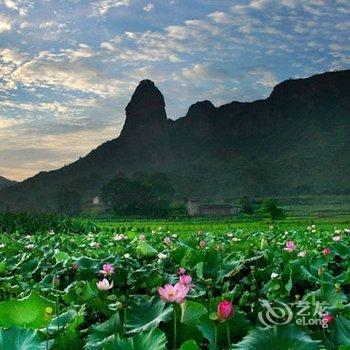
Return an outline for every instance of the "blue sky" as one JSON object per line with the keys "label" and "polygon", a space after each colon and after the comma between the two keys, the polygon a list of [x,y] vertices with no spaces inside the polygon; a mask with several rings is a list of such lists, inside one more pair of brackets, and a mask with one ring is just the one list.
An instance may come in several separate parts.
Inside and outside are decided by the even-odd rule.
{"label": "blue sky", "polygon": [[168,117],[175,119],[185,115],[189,106],[196,101],[209,99],[217,106],[234,100],[247,101],[267,97],[276,83],[289,78],[304,77],[329,70],[348,69],[350,65],[350,0],[344,0],[91,0],[0,0],[0,175],[19,180],[33,175],[42,170],[51,170],[73,161],[105,141],[117,137],[125,119],[124,109],[139,81],[145,78],[152,79],[165,95]]}

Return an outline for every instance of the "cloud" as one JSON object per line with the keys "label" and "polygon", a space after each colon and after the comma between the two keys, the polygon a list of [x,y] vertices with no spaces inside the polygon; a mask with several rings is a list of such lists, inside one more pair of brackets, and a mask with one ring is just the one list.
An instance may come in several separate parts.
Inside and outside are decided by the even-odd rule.
{"label": "cloud", "polygon": [[115,37],[108,42],[102,42],[101,47],[106,50],[109,51],[113,58],[127,62],[157,61],[166,60],[172,62],[180,62],[181,60],[178,53],[187,51],[186,47],[175,39],[169,37],[163,33],[147,31],[145,32],[126,32],[123,34]]}
{"label": "cloud", "polygon": [[153,3],[149,3],[143,7],[143,9],[145,12],[149,12],[153,10],[154,9],[154,5]]}
{"label": "cloud", "polygon": [[115,46],[109,42],[102,42],[100,45],[101,48],[104,49],[111,51],[114,51],[115,50]]}
{"label": "cloud", "polygon": [[[100,47],[106,51],[102,54],[107,61],[140,62],[151,61],[149,62],[164,61],[175,63],[179,63],[183,61],[181,57],[186,54],[194,55],[197,52],[207,52],[209,47],[213,46],[212,56],[216,56],[214,52],[220,50],[223,42],[230,36],[225,32],[226,28],[221,28],[220,24],[203,20],[193,19],[184,21],[183,25],[170,25],[165,27],[164,30],[154,31],[147,30],[143,32],[133,31],[128,31],[116,36],[112,39],[101,42]],[[216,38],[217,42],[212,41]]]}
{"label": "cloud", "polygon": [[18,12],[20,16],[26,16],[28,12],[29,7],[33,7],[34,2],[31,0],[3,0],[3,5],[7,8],[13,11],[17,11]]}
{"label": "cloud", "polygon": [[8,8],[14,10],[18,10],[17,3],[17,1],[9,0],[3,0],[3,4]]}
{"label": "cloud", "polygon": [[[104,95],[115,94],[118,89],[118,81],[108,76],[101,71],[97,70],[91,66],[85,65],[75,60],[80,51],[74,51],[73,56],[68,56],[73,59],[68,61],[63,57],[53,55],[47,52],[42,52],[13,71],[7,79],[16,85],[21,84],[28,87],[57,87],[100,95]],[[67,54],[72,55],[72,51]]]}
{"label": "cloud", "polygon": [[251,8],[258,9],[256,10],[261,10],[263,9],[269,4],[270,0],[251,0],[248,6]]}
{"label": "cloud", "polygon": [[68,27],[67,23],[59,22],[55,20],[51,20],[53,21],[48,21],[40,23],[39,27],[38,25],[38,31],[39,29],[41,35],[41,39],[51,41],[57,41],[61,38],[63,34],[70,34],[71,32],[70,28]]}
{"label": "cloud", "polygon": [[[184,114],[188,106],[198,99],[211,99],[217,106],[235,99],[245,101],[265,97],[277,82],[290,77],[301,77],[331,69],[345,69],[350,65],[349,30],[350,1],[344,0],[203,0],[199,9],[197,0],[176,1],[132,0],[0,0],[0,114],[0,175],[17,171],[16,178],[31,175],[42,169],[52,169],[83,155],[100,143],[116,136],[124,119],[124,109],[139,79],[150,78],[156,82],[166,98],[168,115],[175,118]],[[13,149],[13,163],[4,163]]]}
{"label": "cloud", "polygon": [[131,1],[132,0],[97,0],[92,2],[92,15],[95,16],[100,16],[104,15],[110,11],[111,9],[121,7],[126,7],[130,5]]}
{"label": "cloud", "polygon": [[26,55],[16,50],[8,48],[0,48],[0,92],[5,92],[5,93],[9,90],[17,88],[15,82],[11,79],[11,75],[17,68],[19,66],[26,60]]}
{"label": "cloud", "polygon": [[16,50],[8,48],[0,48],[0,62],[2,62],[6,64],[13,64],[16,66],[17,66],[24,62],[26,56]]}
{"label": "cloud", "polygon": [[3,131],[3,130],[11,127],[15,125],[18,125],[20,122],[13,119],[11,119],[3,117],[0,116],[0,130]]}
{"label": "cloud", "polygon": [[3,109],[7,108],[8,109],[20,110],[28,112],[34,112],[38,113],[45,112],[50,112],[51,115],[60,119],[68,119],[70,115],[76,114],[80,114],[80,110],[88,108],[96,107],[97,101],[95,98],[77,98],[67,102],[61,103],[57,101],[49,102],[17,102],[10,100],[4,100],[0,101],[0,105]]}
{"label": "cloud", "polygon": [[11,20],[7,17],[4,14],[3,16],[0,12],[0,33],[8,31],[12,30],[11,29]]}
{"label": "cloud", "polygon": [[228,14],[223,12],[217,11],[212,13],[211,13],[207,16],[210,18],[215,22],[217,23],[224,24],[229,24],[230,22],[230,18]]}
{"label": "cloud", "polygon": [[[71,132],[44,134],[39,134],[36,126],[29,124],[23,123],[6,128],[3,133],[0,126],[0,173],[6,177],[19,180],[36,174],[40,170],[50,170],[59,168],[64,164],[68,164],[76,160],[79,156],[83,156],[106,140],[114,138],[117,133],[118,124],[117,123],[94,129],[88,130],[74,128]],[[45,127],[53,127],[52,123],[42,125]]]}
{"label": "cloud", "polygon": [[224,69],[216,67],[212,65],[204,63],[205,64],[193,64],[191,67],[182,69],[182,76],[188,79],[197,81],[200,80],[218,80],[223,79],[228,77],[227,73]]}
{"label": "cloud", "polygon": [[149,79],[157,82],[158,83],[166,82],[170,74],[169,72],[165,72],[158,68],[149,65],[138,68],[137,67],[134,71],[125,73],[125,78],[128,79],[133,79],[136,83],[140,81],[145,79]]}
{"label": "cloud", "polygon": [[252,78],[254,84],[260,85],[264,87],[271,88],[275,86],[279,81],[275,73],[272,72],[263,68],[257,68],[247,73],[248,77]]}
{"label": "cloud", "polygon": [[79,48],[71,49],[64,49],[60,51],[65,54],[69,59],[69,60],[74,61],[85,58],[89,58],[94,56],[97,54],[93,49],[91,46],[81,43],[77,47]]}

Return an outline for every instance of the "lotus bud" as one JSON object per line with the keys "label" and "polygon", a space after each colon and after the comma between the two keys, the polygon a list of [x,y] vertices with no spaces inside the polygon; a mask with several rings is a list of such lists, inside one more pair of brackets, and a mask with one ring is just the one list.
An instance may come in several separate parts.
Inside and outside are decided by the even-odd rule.
{"label": "lotus bud", "polygon": [[323,267],[319,267],[318,272],[318,274],[321,278],[324,274],[324,268]]}
{"label": "lotus bud", "polygon": [[217,308],[217,312],[218,318],[220,321],[224,321],[230,319],[233,315],[234,311],[233,306],[231,301],[225,300],[220,302],[219,301]]}
{"label": "lotus bud", "polygon": [[45,319],[46,321],[50,321],[52,318],[53,309],[50,307],[46,307],[45,310]]}

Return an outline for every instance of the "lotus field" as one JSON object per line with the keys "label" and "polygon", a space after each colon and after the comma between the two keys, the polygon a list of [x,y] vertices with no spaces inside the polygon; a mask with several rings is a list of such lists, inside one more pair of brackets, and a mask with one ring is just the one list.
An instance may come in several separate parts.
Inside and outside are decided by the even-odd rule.
{"label": "lotus field", "polygon": [[144,230],[131,227],[122,232],[112,229],[104,229],[83,221],[76,222],[64,219],[19,217],[4,214],[0,220],[0,350],[24,349],[89,350],[105,349],[109,350],[220,349],[306,349],[350,349],[350,230],[345,227],[324,230],[316,225],[287,230],[272,226],[266,230],[247,231],[239,229],[219,233],[199,228],[192,232],[173,231],[162,227]]}

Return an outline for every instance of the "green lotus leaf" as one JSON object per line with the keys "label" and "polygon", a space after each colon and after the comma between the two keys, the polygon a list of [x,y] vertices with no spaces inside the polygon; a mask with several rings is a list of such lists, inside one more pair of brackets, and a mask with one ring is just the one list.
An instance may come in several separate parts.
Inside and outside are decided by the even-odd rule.
{"label": "green lotus leaf", "polygon": [[158,254],[157,250],[147,243],[148,242],[143,241],[139,241],[139,242],[136,248],[137,255],[142,257],[146,257],[155,256]]}
{"label": "green lotus leaf", "polygon": [[42,297],[34,290],[28,297],[21,299],[4,301],[0,303],[0,326],[10,327],[12,326],[16,326],[28,328],[40,328],[44,327],[47,323],[45,316],[45,308],[54,306],[52,302]]}
{"label": "green lotus leaf", "polygon": [[193,340],[189,340],[182,344],[182,347],[181,345],[180,350],[200,350],[200,349],[197,343],[195,343],[197,342]]}
{"label": "green lotus leaf", "polygon": [[166,350],[167,339],[164,333],[160,330],[154,327],[150,332],[146,333],[146,332],[141,333],[129,338],[122,339],[118,336],[107,344],[104,348],[104,350],[148,350]]}
{"label": "green lotus leaf", "polygon": [[242,341],[232,346],[231,349],[240,350],[259,350],[263,349],[294,350],[316,350],[320,349],[320,342],[313,340],[310,336],[303,332],[296,326],[292,324],[284,326],[277,326],[265,328],[254,327]]}
{"label": "green lotus leaf", "polygon": [[43,350],[50,349],[52,345],[52,341],[47,342],[41,339],[36,331],[28,330],[23,329],[14,327],[6,330],[0,328],[0,349],[7,350]]}
{"label": "green lotus leaf", "polygon": [[132,305],[130,309],[127,309],[126,314],[126,329],[129,334],[132,334],[148,330],[159,325],[160,322],[165,322],[169,320],[172,314],[173,307],[169,303],[168,305],[157,297],[153,297],[152,299],[136,304]]}
{"label": "green lotus leaf", "polygon": [[94,325],[91,328],[89,335],[88,335],[86,344],[84,349],[94,350],[101,349],[109,342],[114,339],[116,334],[123,332],[123,325],[121,321],[119,311],[117,311],[110,319],[100,324]]}

